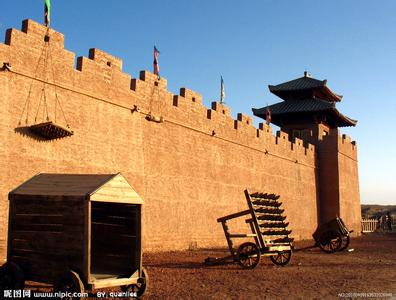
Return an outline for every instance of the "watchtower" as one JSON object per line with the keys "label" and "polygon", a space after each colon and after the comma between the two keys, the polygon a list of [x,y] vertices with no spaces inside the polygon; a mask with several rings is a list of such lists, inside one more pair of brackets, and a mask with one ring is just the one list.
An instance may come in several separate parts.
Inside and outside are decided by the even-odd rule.
{"label": "watchtower", "polygon": [[281,98],[283,101],[269,106],[257,109],[253,108],[254,115],[263,118],[280,127],[282,131],[288,133],[291,142],[296,138],[300,138],[306,143],[310,143],[316,145],[317,159],[317,175],[320,216],[320,223],[326,222],[338,215],[345,219],[349,226],[358,228],[360,219],[356,212],[361,210],[356,203],[360,204],[359,195],[356,146],[355,141],[351,143],[348,137],[339,135],[338,127],[355,126],[357,121],[347,117],[338,111],[335,104],[341,101],[342,96],[335,93],[327,86],[327,80],[319,80],[312,77],[305,71],[304,76],[278,85],[269,85],[270,92]]}

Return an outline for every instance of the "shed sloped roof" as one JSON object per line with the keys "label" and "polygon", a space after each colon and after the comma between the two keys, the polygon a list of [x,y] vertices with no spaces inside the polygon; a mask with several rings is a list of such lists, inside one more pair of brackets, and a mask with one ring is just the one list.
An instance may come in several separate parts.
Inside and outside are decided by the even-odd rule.
{"label": "shed sloped roof", "polygon": [[119,202],[142,203],[142,198],[138,195],[121,174],[97,174],[93,175],[89,174],[49,174],[43,173],[35,176],[22,184],[11,192],[10,195],[54,196],[78,196],[85,197],[89,196],[91,201]]}

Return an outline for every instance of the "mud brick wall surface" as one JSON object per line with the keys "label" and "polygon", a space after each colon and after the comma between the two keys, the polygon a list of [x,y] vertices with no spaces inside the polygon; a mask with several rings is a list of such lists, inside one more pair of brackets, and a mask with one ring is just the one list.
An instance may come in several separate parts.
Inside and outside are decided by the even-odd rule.
{"label": "mud brick wall surface", "polygon": [[351,137],[344,135],[338,135],[338,160],[339,168],[340,204],[340,217],[345,216],[346,221],[350,224],[351,229],[352,229],[356,232],[361,232],[361,216],[360,197],[359,186],[357,146],[355,142],[351,141]]}
{"label": "mud brick wall surface", "polygon": [[318,170],[319,182],[321,221],[326,222],[332,219],[336,215],[340,216],[347,225],[348,229],[354,230],[354,235],[360,234],[361,230],[361,217],[358,169],[357,144],[345,135],[340,135],[338,130],[331,130],[329,135],[322,140],[318,146],[318,165],[320,166]]}
{"label": "mud brick wall surface", "polygon": [[[291,143],[283,132],[275,136],[269,126],[262,124],[257,128],[253,127],[251,117],[241,114],[234,120],[228,107],[214,102],[210,108],[203,106],[201,95],[187,88],[181,88],[178,96],[166,90],[167,81],[143,70],[136,79],[122,72],[122,60],[97,49],[91,49],[87,57],[78,57],[64,48],[64,35],[50,29],[50,57],[46,64],[42,58],[46,28],[30,20],[24,20],[22,30],[8,29],[4,45],[0,43],[0,64],[9,63],[13,69],[0,71],[0,105],[2,112],[0,120],[0,225],[0,258],[5,258],[8,212],[8,192],[38,173],[122,173],[145,201],[143,216],[144,251],[179,250],[195,247],[213,247],[226,246],[222,230],[216,218],[248,208],[242,190],[263,191],[280,194],[295,239],[310,239],[318,223],[319,200],[318,196],[317,159],[314,145],[304,146],[301,140]],[[43,87],[45,87],[49,118],[54,121],[56,112],[57,123],[66,127],[59,104],[55,100],[57,96],[74,135],[70,137],[47,141],[31,134],[25,126],[33,124]],[[342,209],[356,209],[355,199],[340,203]],[[238,225],[235,231],[248,231],[246,224]],[[344,186],[351,177],[347,174],[341,178]],[[147,114],[155,117],[158,122],[147,121]],[[43,103],[36,122],[41,121]],[[342,194],[349,196],[347,188],[342,188]],[[339,167],[347,166],[350,162],[344,161]],[[348,168],[353,174],[358,169]]]}

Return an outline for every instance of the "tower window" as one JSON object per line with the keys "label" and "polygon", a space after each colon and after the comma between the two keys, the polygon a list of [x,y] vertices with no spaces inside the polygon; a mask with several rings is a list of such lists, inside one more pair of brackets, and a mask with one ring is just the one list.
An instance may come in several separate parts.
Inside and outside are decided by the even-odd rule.
{"label": "tower window", "polygon": [[312,131],[308,129],[300,129],[302,130],[297,129],[293,129],[292,134],[292,139],[294,140],[296,138],[302,139],[304,141],[309,141],[312,135]]}

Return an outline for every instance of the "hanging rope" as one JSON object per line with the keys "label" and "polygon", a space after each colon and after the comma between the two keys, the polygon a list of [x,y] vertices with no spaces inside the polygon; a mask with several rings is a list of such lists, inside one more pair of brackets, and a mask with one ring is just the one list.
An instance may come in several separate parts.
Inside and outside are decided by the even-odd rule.
{"label": "hanging rope", "polygon": [[[152,91],[150,98],[149,105],[149,111],[146,117],[147,120],[157,122],[155,123],[160,123],[164,122],[164,120],[163,115],[162,117],[164,103],[163,102],[159,102],[161,101],[160,97],[159,82],[155,82]],[[158,103],[158,112],[160,116],[155,116],[152,112],[153,108],[152,105],[154,98],[154,94],[156,95],[156,99]],[[160,77],[159,80],[161,80]]]}
{"label": "hanging rope", "polygon": [[29,122],[30,101],[31,94],[32,92],[33,82],[37,79],[36,75],[37,75],[41,60],[46,49],[45,44],[41,51],[40,56],[37,63],[34,73],[34,77],[31,78],[31,81],[29,89],[28,95],[25,101],[24,107],[21,114],[18,124],[19,126],[21,125],[21,121],[23,117],[25,111],[26,109],[26,115],[25,124],[28,124]]}
{"label": "hanging rope", "polygon": [[46,91],[45,86],[46,88],[46,83],[48,80],[48,75],[46,71],[47,69],[47,65],[48,59],[47,61],[48,55],[48,44],[47,39],[44,46],[45,50],[44,63],[44,70],[43,70],[45,75],[41,91],[40,96],[39,104],[37,110],[35,118],[35,123],[37,123],[37,117],[38,117],[42,101],[44,99],[42,122],[44,122],[45,118],[45,112],[47,116],[47,121],[49,120],[47,104],[46,97]]}
{"label": "hanging rope", "polygon": [[70,128],[69,124],[67,121],[66,116],[64,112],[58,96],[56,79],[55,78],[55,73],[54,66],[51,49],[49,49],[49,56],[51,67],[53,79],[55,95],[55,107],[54,120],[56,124],[57,118],[57,106],[58,104],[61,111],[67,127]]}
{"label": "hanging rope", "polygon": [[149,108],[149,112],[151,115],[152,109],[152,104],[154,96],[154,94],[157,90],[156,87],[158,87],[154,85],[153,89],[152,90],[151,97],[150,95]]}
{"label": "hanging rope", "polygon": [[34,121],[37,125],[38,118],[42,108],[42,122],[50,121],[49,114],[47,98],[47,88],[51,73],[52,77],[55,95],[55,103],[54,122],[56,123],[57,119],[57,115],[58,105],[60,110],[67,127],[70,128],[69,123],[68,123],[58,95],[57,85],[56,81],[54,64],[53,59],[51,46],[50,41],[49,28],[47,28],[46,34],[44,38],[45,43],[41,51],[30,85],[28,94],[18,123],[19,127],[26,110],[26,124],[29,124],[30,102],[33,89],[33,82],[39,78],[38,73],[42,60],[43,62],[43,70],[44,76],[38,105]]}

